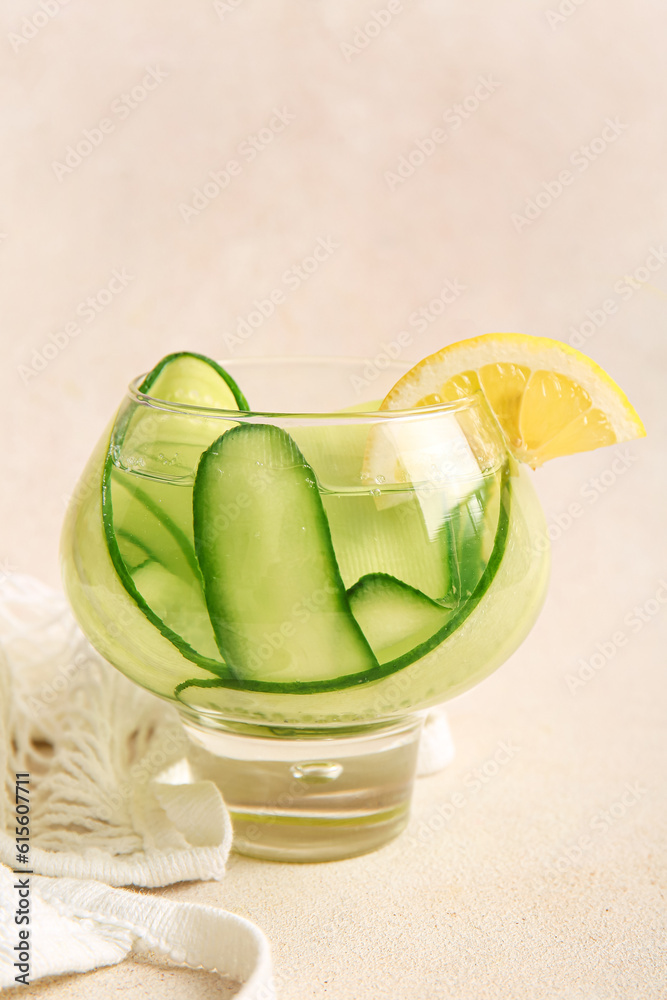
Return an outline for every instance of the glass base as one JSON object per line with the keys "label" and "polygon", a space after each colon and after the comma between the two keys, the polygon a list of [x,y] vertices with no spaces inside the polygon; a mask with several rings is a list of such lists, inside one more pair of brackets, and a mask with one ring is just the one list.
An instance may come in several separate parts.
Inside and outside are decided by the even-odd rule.
{"label": "glass base", "polygon": [[239,729],[206,729],[193,726],[190,718],[184,725],[193,745],[189,757],[194,778],[212,780],[220,789],[232,818],[234,833],[233,849],[242,854],[269,860],[295,862],[318,862],[352,857],[375,850],[397,836],[407,824],[423,717],[412,717],[390,725],[341,730],[284,733],[263,727]]}

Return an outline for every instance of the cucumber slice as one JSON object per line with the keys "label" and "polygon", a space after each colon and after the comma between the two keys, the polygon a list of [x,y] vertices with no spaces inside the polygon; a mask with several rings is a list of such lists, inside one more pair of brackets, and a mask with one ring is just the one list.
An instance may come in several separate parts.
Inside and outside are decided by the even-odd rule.
{"label": "cucumber slice", "polygon": [[176,352],[165,356],[147,375],[139,386],[139,392],[149,394],[153,398],[174,403],[231,410],[250,410],[246,398],[232,377],[218,363],[204,355],[194,352]]}
{"label": "cucumber slice", "polygon": [[[123,557],[120,545],[125,546],[127,536],[121,536],[120,543],[116,531],[113,493],[117,497],[119,492],[118,484],[115,480],[111,452],[108,452],[102,474],[102,521],[107,551],[116,574],[126,592],[145,616],[179,651],[185,658],[214,673],[223,676],[229,673],[227,666],[220,660],[219,655],[212,659],[202,651],[195,649],[156,612],[151,605],[152,594],[143,594],[135,583],[132,573],[139,574],[144,564],[130,570]],[[194,574],[186,559],[173,564],[183,573],[183,566],[187,567],[182,577],[178,572],[171,574],[183,584],[198,587],[201,594],[202,613],[205,619],[205,606],[201,581]],[[140,505],[142,519],[148,519],[150,514],[144,506]],[[174,551],[181,551],[173,536]],[[120,492],[126,493],[125,484],[121,484]],[[169,539],[170,533],[165,531],[164,540]],[[162,523],[155,518],[159,527]]]}
{"label": "cucumber slice", "polygon": [[[238,426],[220,437],[202,456],[196,476],[193,497],[195,547],[204,580],[205,597],[220,652],[239,678],[278,684],[328,681],[347,673],[363,677],[379,664],[352,613],[336,560],[327,521],[313,471],[289,434],[268,424]],[[262,466],[264,489],[252,489],[250,484],[258,466]]]}
{"label": "cucumber slice", "polygon": [[[114,461],[118,467],[151,480],[183,480],[191,485],[201,452],[234,422],[225,419],[226,412],[241,409],[248,410],[247,401],[233,379],[214,361],[202,355],[188,352],[179,352],[164,357],[139,385],[138,391],[166,405],[149,405],[133,400],[129,401],[119,415],[114,436]],[[197,406],[223,411],[220,415],[213,416],[196,412]],[[169,404],[196,408],[185,412]]]}
{"label": "cucumber slice", "polygon": [[420,591],[386,573],[374,573],[362,577],[348,592],[351,610],[381,664],[403,654],[428,639],[442,628],[453,614],[453,610],[433,600]]}
{"label": "cucumber slice", "polygon": [[198,580],[186,581],[157,562],[149,561],[138,567],[133,574],[133,581],[136,588],[153,612],[175,633],[194,649],[210,659],[219,659],[219,654],[208,615],[201,585]]}
{"label": "cucumber slice", "polygon": [[112,558],[102,511],[102,481],[105,465],[109,460],[109,444],[113,422],[94,450],[80,480],[74,497],[68,508],[63,528],[62,547],[64,584],[75,614],[84,632],[102,655],[134,680],[164,697],[173,698],[174,687],[186,676],[198,676],[199,669],[220,676],[228,672],[226,667],[220,668],[219,653],[214,661],[206,661],[179,640],[180,648],[167,636],[168,628],[146,607],[140,608],[141,599],[123,562],[118,555]]}
{"label": "cucumber slice", "polygon": [[165,402],[165,410],[133,401],[120,410],[112,432],[102,477],[102,514],[106,543],[114,568],[125,589],[144,614],[187,659],[223,677],[230,671],[220,658],[208,618],[200,571],[194,550],[190,488],[201,453],[232,421],[169,410],[170,403],[212,407],[228,411],[248,404],[230,376],[213,361],[201,355],[183,352],[166,356],[143,380],[138,390]]}
{"label": "cucumber slice", "polygon": [[496,475],[485,479],[481,486],[458,503],[448,512],[444,526],[445,537],[448,548],[452,597],[459,601],[465,601],[472,595],[483,573],[490,554],[487,550],[489,533],[486,529],[488,524],[497,522],[500,494]]}
{"label": "cucumber slice", "polygon": [[402,668],[424,656],[454,633],[470,616],[487,592],[500,568],[507,545],[510,527],[511,507],[511,477],[509,463],[502,472],[497,527],[493,547],[483,572],[470,596],[459,604],[443,625],[427,639],[414,647],[406,653],[399,655],[383,664],[383,670],[389,673]]}
{"label": "cucumber slice", "polygon": [[441,599],[448,594],[450,587],[447,554],[438,538],[430,536],[419,499],[413,492],[403,503],[391,506],[377,507],[375,496],[354,494],[325,495],[323,499],[343,580],[348,588],[362,577],[375,572],[385,572],[419,589],[434,599]]}
{"label": "cucumber slice", "polygon": [[148,545],[138,539],[131,533],[121,530],[117,532],[117,540],[125,563],[130,572],[134,572],[135,569],[149,561],[155,561],[157,558],[153,550],[150,549]]}
{"label": "cucumber slice", "polygon": [[[190,515],[186,503],[181,517],[171,517],[159,502],[159,491],[165,497],[165,484],[161,484],[157,497],[155,485],[131,476],[111,467],[109,481],[112,490],[114,524],[120,526],[116,532],[116,539],[121,556],[129,569],[133,568],[137,544],[141,545],[150,559],[169,567],[175,573],[184,578],[200,580],[200,573],[194,550]],[[179,526],[179,522],[185,526],[185,530]],[[179,488],[179,493],[187,492]]]}
{"label": "cucumber slice", "polygon": [[[479,469],[462,495],[453,493],[447,481],[426,483],[393,483],[386,487],[368,479],[367,451],[381,439],[379,427],[371,422],[320,426],[300,426],[291,432],[311,467],[324,494],[323,500],[343,581],[348,588],[363,576],[377,572],[384,572],[414,587],[435,600],[470,595],[474,587],[467,588],[463,595],[457,567],[464,556],[455,552],[460,540],[447,529],[453,510],[470,496],[483,480]],[[476,557],[466,571],[468,579],[479,580],[483,567]],[[485,531],[485,540],[493,542],[493,532]],[[487,517],[484,524],[496,523]],[[475,511],[480,503],[475,499]]]}

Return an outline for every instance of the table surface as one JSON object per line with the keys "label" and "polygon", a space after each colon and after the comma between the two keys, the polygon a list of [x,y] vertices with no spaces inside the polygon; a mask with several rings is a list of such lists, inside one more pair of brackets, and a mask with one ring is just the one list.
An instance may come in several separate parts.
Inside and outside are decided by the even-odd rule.
{"label": "table surface", "polygon": [[[457,758],[441,774],[418,780],[408,832],[373,856],[314,866],[269,864],[233,856],[223,882],[172,885],[161,895],[222,905],[259,923],[272,943],[280,1000],[611,998],[657,1000],[667,995],[665,942],[666,744],[665,599],[667,595],[665,426],[667,230],[664,40],[667,10],[656,0],[605,2],[484,5],[484,10],[433,2],[261,4],[256,0],[70,4],[44,21],[25,0],[6,0],[0,18],[6,38],[2,78],[8,137],[3,145],[0,254],[3,282],[1,566],[58,584],[57,541],[67,497],[130,378],[173,349],[193,349],[218,357],[291,353],[378,355],[395,345],[406,363],[457,339],[499,329],[551,336],[583,348],[621,383],[647,423],[648,439],[554,462],[533,475],[554,539],[552,581],[545,609],[527,641],[502,669],[449,707]],[[209,975],[138,961],[20,989],[22,997],[135,996],[221,996]],[[278,288],[284,295],[272,314],[252,327],[240,323]],[[331,249],[313,274],[298,269],[320,240]],[[513,748],[502,767],[492,763],[502,744]]]}

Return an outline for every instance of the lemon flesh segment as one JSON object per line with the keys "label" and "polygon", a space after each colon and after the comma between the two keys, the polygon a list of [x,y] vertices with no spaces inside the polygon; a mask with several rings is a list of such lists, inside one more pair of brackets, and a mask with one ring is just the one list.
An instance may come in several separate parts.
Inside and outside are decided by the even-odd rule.
{"label": "lemon flesh segment", "polygon": [[590,395],[582,386],[566,376],[552,371],[538,371],[533,372],[527,384],[523,397],[519,418],[519,426],[524,447],[531,451],[538,449],[557,435],[582,414],[591,408],[592,402]]}
{"label": "lemon flesh segment", "polygon": [[574,420],[534,452],[528,459],[530,465],[534,468],[553,458],[560,457],[578,452],[592,450],[616,443],[617,437],[606,416],[600,409],[590,408]]}
{"label": "lemon flesh segment", "polygon": [[428,394],[419,399],[414,405],[420,407],[458,401],[480,391],[480,383],[476,371],[467,371],[458,374],[443,383],[435,393]]}
{"label": "lemon flesh segment", "polygon": [[480,392],[480,384],[477,372],[471,370],[462,372],[449,379],[439,390],[444,402],[453,402],[468,397],[476,392]]}
{"label": "lemon flesh segment", "polygon": [[508,362],[499,362],[482,366],[479,370],[479,377],[483,391],[511,446],[517,450],[523,444],[519,420],[524,393],[532,371],[527,367]]}

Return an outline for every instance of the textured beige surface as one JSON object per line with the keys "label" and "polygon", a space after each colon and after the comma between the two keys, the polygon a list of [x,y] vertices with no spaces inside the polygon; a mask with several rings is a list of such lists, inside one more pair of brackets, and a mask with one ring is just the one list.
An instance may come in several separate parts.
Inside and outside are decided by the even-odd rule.
{"label": "textured beige surface", "polygon": [[177,966],[161,957],[144,955],[132,958],[123,963],[121,968],[110,966],[80,975],[49,977],[40,980],[27,989],[24,985],[3,991],[8,1000],[18,1000],[29,995],[37,1000],[44,996],[50,1000],[86,1000],[90,997],[116,996],[121,991],[132,997],[158,997],[162,1000],[231,1000],[239,990],[236,984],[200,969],[195,971]]}
{"label": "textured beige surface", "polygon": [[[406,2],[365,49],[342,49],[386,2],[318,0],[71,1],[24,43],[13,38],[40,9],[37,2],[6,0],[0,12],[3,118],[0,217],[3,463],[0,550],[3,571],[22,570],[57,583],[57,531],[77,475],[130,378],[168,351],[185,347],[220,356],[290,352],[376,354],[405,330],[413,336],[402,356],[415,359],[455,339],[493,330],[514,330],[569,339],[588,322],[576,341],[624,385],[648,425],[648,440],[554,463],[533,477],[553,527],[553,581],[544,614],[524,646],[500,672],[450,707],[458,758],[448,771],[419,783],[410,831],[376,856],[316,867],[272,865],[236,858],[223,884],[175,886],[164,894],[219,904],[258,921],[273,942],[280,1000],[551,999],[658,1000],[666,995],[666,756],[665,606],[654,599],[667,575],[664,517],[667,258],[665,8],[660,0],[499,3]],[[156,995],[158,989],[128,964],[88,978],[95,997]],[[197,216],[178,209],[233,157],[241,170]],[[285,299],[249,339],[233,344],[237,323],[276,288]],[[386,175],[437,127],[445,138],[403,184]],[[113,127],[70,174],[52,166],[106,117]],[[298,289],[284,273],[310,253],[320,238],[339,244]],[[115,269],[132,277],[91,323],[76,308],[107,285]],[[294,119],[249,163],[238,146],[277,118]],[[73,321],[80,329],[38,373],[36,355]],[[152,70],[154,90],[126,116],[117,103]],[[75,997],[83,980],[22,990],[22,996]],[[451,302],[420,326],[409,317],[439,295],[449,280]],[[530,225],[511,218],[539,195]],[[469,118],[458,118],[455,106],[467,100]],[[587,669],[600,643],[608,652]]]}
{"label": "textured beige surface", "polygon": [[124,962],[121,967],[104,967],[85,974],[56,977],[47,977],[28,988],[21,986],[5,990],[5,998],[15,1000],[28,995],[38,1000],[43,997],[49,1000],[86,1000],[90,997],[115,996],[121,991],[132,997],[158,997],[162,1000],[232,1000],[239,988],[231,980],[221,980],[219,976],[200,970],[196,971],[177,966],[161,957],[144,955],[134,957]]}

